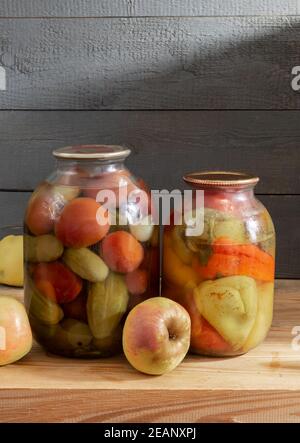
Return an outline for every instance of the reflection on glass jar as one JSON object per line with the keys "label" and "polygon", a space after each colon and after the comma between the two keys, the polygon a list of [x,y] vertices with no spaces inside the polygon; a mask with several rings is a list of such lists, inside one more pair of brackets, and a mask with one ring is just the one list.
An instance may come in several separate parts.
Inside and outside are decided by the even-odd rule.
{"label": "reflection on glass jar", "polygon": [[[272,322],[273,306],[275,256],[275,232],[271,218],[265,207],[254,197],[254,189],[259,178],[240,173],[216,172],[190,173],[184,177],[185,182],[192,186],[195,194],[196,189],[204,191],[204,229],[200,236],[188,236],[185,224],[165,226],[164,233],[163,274],[163,295],[179,302],[188,310],[192,321],[191,352],[214,356],[230,356],[242,354],[255,347],[265,339]],[[196,208],[193,213],[196,217]]]}
{"label": "reflection on glass jar", "polygon": [[158,229],[152,222],[151,207],[146,197],[150,194],[143,181],[135,178],[124,165],[125,158],[130,154],[130,150],[117,146],[94,145],[63,148],[53,152],[57,162],[57,169],[33,194],[28,204],[25,219],[25,301],[34,335],[38,341],[51,352],[71,357],[98,357],[111,355],[121,351],[122,326],[129,310],[138,303],[152,296],[157,296],[159,288],[159,256]]}

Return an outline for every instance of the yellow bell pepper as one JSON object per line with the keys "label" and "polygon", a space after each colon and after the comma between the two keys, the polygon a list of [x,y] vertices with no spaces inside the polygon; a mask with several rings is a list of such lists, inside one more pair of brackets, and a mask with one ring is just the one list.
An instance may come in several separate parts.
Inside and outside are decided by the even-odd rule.
{"label": "yellow bell pepper", "polygon": [[174,226],[174,227],[171,232],[172,247],[174,251],[176,254],[184,264],[189,265],[192,263],[193,253],[186,245],[182,237],[185,227],[179,226]]}
{"label": "yellow bell pepper", "polygon": [[198,284],[199,278],[196,272],[189,266],[183,263],[173,250],[172,245],[172,240],[169,235],[165,233],[164,238],[164,245],[163,264],[164,274],[167,280],[171,283],[177,286],[182,287],[189,285],[193,286]]}
{"label": "yellow bell pepper", "polygon": [[234,351],[239,350],[245,343],[253,327],[256,318],[258,302],[257,301],[257,289],[255,280],[246,276],[232,276],[218,279],[213,281],[209,280],[202,283],[194,290],[194,296],[197,307],[202,315],[219,333],[232,347]]}
{"label": "yellow bell pepper", "polygon": [[270,328],[272,323],[273,313],[273,303],[274,287],[274,283],[268,282],[257,283],[258,295],[258,303],[257,314],[255,322],[253,327],[247,340],[243,347],[243,351],[246,352],[255,347],[262,342],[265,338]]}

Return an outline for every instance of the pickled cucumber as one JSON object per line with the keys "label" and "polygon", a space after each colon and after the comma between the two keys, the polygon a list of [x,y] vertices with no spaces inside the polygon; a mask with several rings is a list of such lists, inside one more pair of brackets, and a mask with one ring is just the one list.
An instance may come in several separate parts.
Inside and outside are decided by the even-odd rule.
{"label": "pickled cucumber", "polygon": [[64,248],[61,242],[53,235],[43,235],[35,237],[28,235],[24,235],[24,248],[25,260],[33,263],[42,262],[49,262],[57,260],[63,254]]}
{"label": "pickled cucumber", "polygon": [[93,337],[89,328],[87,324],[77,320],[71,319],[65,319],[56,327],[55,332],[48,341],[47,344],[52,351],[57,352],[65,353],[68,355],[75,355],[85,351],[89,349],[92,341]]}
{"label": "pickled cucumber", "polygon": [[60,185],[54,185],[53,188],[54,195],[58,196],[62,196],[65,200],[69,202],[70,201],[77,197],[80,193],[80,189],[78,186]]}
{"label": "pickled cucumber", "polygon": [[25,290],[26,296],[25,298],[28,312],[30,316],[31,315],[42,323],[49,325],[54,325],[60,322],[64,315],[62,308],[58,304],[46,297],[41,294],[37,289],[32,281],[27,277],[26,280]]}
{"label": "pickled cucumber", "polygon": [[63,256],[63,261],[71,270],[82,278],[91,282],[101,282],[105,280],[108,274],[109,270],[107,266],[101,258],[96,254],[87,248],[68,248],[65,252]]}
{"label": "pickled cucumber", "polygon": [[52,325],[43,323],[36,318],[32,315],[29,315],[29,319],[32,330],[34,335],[37,340],[43,340],[41,341],[47,340],[55,336],[56,330],[58,324],[56,324]]}
{"label": "pickled cucumber", "polygon": [[88,322],[93,335],[96,339],[103,339],[111,335],[118,325],[127,308],[129,298],[127,288],[123,276],[115,273],[110,273],[105,282],[94,283],[90,285],[87,304],[87,308]]}

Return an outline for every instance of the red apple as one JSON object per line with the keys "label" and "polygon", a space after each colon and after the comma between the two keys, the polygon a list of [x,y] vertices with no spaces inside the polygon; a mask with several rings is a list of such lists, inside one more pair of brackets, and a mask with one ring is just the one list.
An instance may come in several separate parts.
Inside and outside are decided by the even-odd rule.
{"label": "red apple", "polygon": [[137,305],[129,314],[124,325],[123,336],[123,347],[125,355],[132,366],[143,373],[155,375],[160,375],[171,371],[178,366],[184,358],[189,348],[190,343],[191,323],[189,315],[185,309],[177,303],[169,299],[162,297],[153,297]]}
{"label": "red apple", "polygon": [[14,362],[25,356],[30,350],[32,346],[32,335],[27,315],[23,305],[12,297],[1,295],[0,298],[0,366],[6,365]]}

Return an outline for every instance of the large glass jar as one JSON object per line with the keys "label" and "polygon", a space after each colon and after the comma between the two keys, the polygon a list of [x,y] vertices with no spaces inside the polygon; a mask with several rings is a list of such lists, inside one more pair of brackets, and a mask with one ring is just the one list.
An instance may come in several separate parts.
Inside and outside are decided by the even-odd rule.
{"label": "large glass jar", "polygon": [[[181,224],[173,222],[170,226],[166,226],[164,232],[163,277],[163,295],[179,302],[188,310],[192,321],[191,352],[213,356],[232,356],[244,353],[255,347],[264,340],[271,325],[273,312],[275,237],[274,227],[270,216],[265,207],[254,197],[254,187],[260,179],[240,173],[219,172],[190,173],[183,178],[193,189],[193,209],[190,214],[186,214]],[[204,217],[204,223],[201,235],[190,235],[190,228],[198,217]],[[204,191],[204,204],[198,205],[195,198],[197,189]]]}
{"label": "large glass jar", "polygon": [[68,147],[56,150],[53,154],[57,159],[57,170],[36,189],[29,201],[25,217],[25,301],[34,335],[37,341],[51,352],[70,357],[94,357],[109,356],[121,351],[122,324],[129,310],[140,302],[151,296],[157,296],[159,288],[159,256],[158,231],[152,220],[151,205],[148,201],[149,192],[143,181],[134,177],[124,165],[125,158],[130,154],[130,150],[119,146],[92,145]]}

